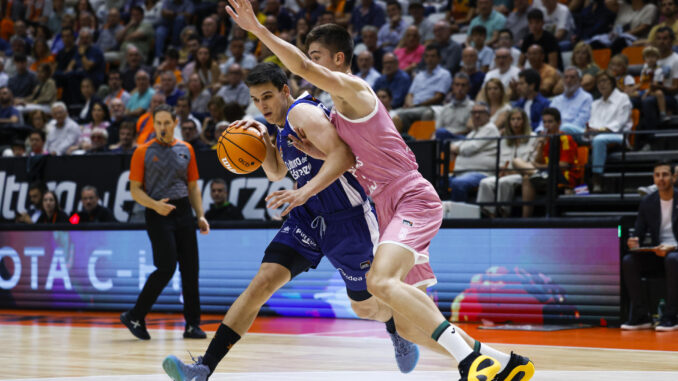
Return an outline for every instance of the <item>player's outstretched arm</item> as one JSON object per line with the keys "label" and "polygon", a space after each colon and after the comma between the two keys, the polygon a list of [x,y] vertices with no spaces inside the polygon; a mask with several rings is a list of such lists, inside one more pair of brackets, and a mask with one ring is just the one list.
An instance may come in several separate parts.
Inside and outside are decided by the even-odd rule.
{"label": "player's outstretched arm", "polygon": [[318,173],[302,187],[295,190],[274,192],[267,197],[268,207],[275,210],[285,203],[290,203],[281,215],[285,215],[295,207],[303,204],[311,197],[326,188],[355,164],[355,157],[350,149],[338,135],[335,128],[328,119],[322,110],[309,104],[299,104],[288,113],[288,120],[296,131],[302,130],[311,144],[324,154],[325,160]]}
{"label": "player's outstretched arm", "polygon": [[228,128],[241,128],[254,130],[259,133],[266,147],[266,157],[262,165],[267,177],[271,181],[280,181],[287,173],[287,169],[280,154],[274,145],[266,127],[260,122],[253,120],[239,120],[232,123]]}
{"label": "player's outstretched arm", "polygon": [[226,11],[241,28],[252,33],[278,57],[288,70],[295,74],[300,76],[319,88],[334,96],[344,99],[355,99],[357,91],[364,90],[364,83],[353,78],[343,73],[332,71],[315,63],[296,47],[273,34],[258,21],[249,0],[229,0],[230,6],[226,6]]}

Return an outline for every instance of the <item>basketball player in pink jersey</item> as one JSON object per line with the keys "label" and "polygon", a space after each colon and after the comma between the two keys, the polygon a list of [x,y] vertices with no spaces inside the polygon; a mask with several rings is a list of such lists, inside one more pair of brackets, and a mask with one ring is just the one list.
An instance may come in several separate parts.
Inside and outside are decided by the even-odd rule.
{"label": "basketball player in pink jersey", "polygon": [[[348,144],[356,157],[355,176],[375,203],[379,222],[380,240],[367,281],[368,290],[393,310],[394,319],[417,329],[400,333],[411,341],[431,346],[433,339],[456,359],[462,380],[487,381],[495,379],[517,381],[530,379],[534,373],[534,366],[527,358],[514,354],[509,355],[464,337],[461,330],[448,322],[430,298],[416,286],[434,285],[435,278],[428,261],[428,249],[442,222],[442,204],[433,187],[418,172],[415,158],[396,130],[386,110],[367,83],[350,73],[353,44],[350,34],[343,28],[333,24],[326,24],[315,28],[307,35],[308,57],[294,46],[274,35],[258,22],[249,0],[230,0],[226,10],[239,27],[252,33],[274,53],[290,71],[330,94],[334,103],[331,118],[339,136]],[[290,203],[285,212],[306,202],[305,192],[293,190],[275,192],[268,197],[269,207],[276,208],[285,203]],[[306,147],[308,154],[321,156],[314,147]],[[466,340],[475,343],[473,348]]]}

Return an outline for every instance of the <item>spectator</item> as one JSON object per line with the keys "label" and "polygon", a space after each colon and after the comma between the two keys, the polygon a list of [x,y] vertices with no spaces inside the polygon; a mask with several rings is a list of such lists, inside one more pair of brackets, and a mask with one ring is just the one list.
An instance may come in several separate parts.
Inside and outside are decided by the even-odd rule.
{"label": "spectator", "polygon": [[49,154],[45,149],[45,144],[46,136],[44,131],[40,130],[34,130],[29,134],[28,141],[29,139],[30,150],[26,156],[35,156]]}
{"label": "spectator", "polygon": [[137,144],[142,145],[155,137],[154,123],[153,118],[153,110],[158,106],[166,104],[164,94],[159,92],[152,95],[148,110],[139,117],[136,123]]}
{"label": "spectator", "polygon": [[[572,66],[565,69],[563,77],[564,89],[563,93],[552,100],[550,106],[557,109],[560,112],[562,123],[560,130],[568,134],[574,134],[585,128],[591,116],[591,107],[593,100],[592,96],[581,88],[580,84],[581,80],[580,71],[576,68]],[[576,131],[570,128],[572,126],[576,127]]]}
{"label": "spectator", "polygon": [[528,25],[530,33],[525,37],[520,48],[522,53],[519,64],[520,67],[525,67],[526,55],[530,47],[536,44],[541,47],[544,57],[544,62],[559,70],[563,69],[562,59],[558,42],[553,34],[544,30],[544,19],[543,12],[538,9],[533,9],[528,12]]}
{"label": "spectator", "polygon": [[202,22],[201,28],[202,32],[203,39],[201,44],[208,47],[208,51],[218,53],[223,55],[227,47],[228,43],[226,36],[217,33],[217,22],[214,16],[207,16]]}
{"label": "spectator", "polygon": [[[97,189],[93,186],[87,185],[81,189],[81,197],[82,209],[76,213],[78,223],[82,224],[89,223],[96,223],[117,222],[112,213],[109,209],[101,205]],[[72,216],[70,220],[74,220]]]}
{"label": "spectator", "polygon": [[41,38],[36,40],[33,48],[33,52],[34,60],[29,69],[33,72],[37,74],[39,67],[43,64],[49,64],[51,68],[56,64],[55,57],[51,52],[49,48],[45,39]]}
{"label": "spectator", "polygon": [[193,121],[197,129],[199,135],[202,129],[202,125],[200,121],[191,114],[191,110],[190,99],[186,94],[178,99],[175,109],[177,120],[177,125],[174,131],[179,133],[174,136],[181,136],[181,123],[186,120],[190,120]]}
{"label": "spectator", "polygon": [[12,92],[8,87],[2,87],[0,90],[0,125],[9,124],[17,124],[21,122],[21,114],[18,109],[14,107],[14,100]]}
{"label": "spectator", "polygon": [[600,69],[593,60],[593,54],[591,46],[584,42],[582,40],[574,46],[572,57],[572,63],[581,73],[581,87],[586,91],[593,95],[597,91],[595,83],[595,77],[600,70]]}
{"label": "spectator", "polygon": [[80,92],[84,100],[84,106],[80,109],[78,114],[77,121],[82,124],[90,122],[92,119],[92,107],[95,102],[101,101],[95,94],[95,87],[91,79],[87,77],[82,79],[80,86]]}
{"label": "spectator", "polygon": [[94,128],[90,135],[90,145],[88,149],[83,153],[88,154],[100,154],[109,152],[108,145],[108,140],[109,138],[107,130],[102,128]]}
{"label": "spectator", "polygon": [[177,100],[185,94],[183,90],[181,90],[177,87],[176,78],[174,74],[170,71],[166,71],[161,74],[161,82],[159,91],[165,95],[165,103],[171,106],[176,106]]}
{"label": "spectator", "polygon": [[40,66],[37,77],[38,81],[38,84],[29,97],[23,99],[19,98],[15,100],[15,104],[21,112],[30,112],[36,110],[41,110],[45,112],[49,112],[49,106],[56,101],[57,95],[57,91],[55,82],[51,77],[51,66],[45,63]]}
{"label": "spectator", "polygon": [[542,6],[538,8],[543,12],[544,20],[544,30],[552,34],[560,42],[562,48],[571,48],[570,39],[575,30],[574,20],[567,5],[559,3],[558,0],[542,0]]}
{"label": "spectator", "polygon": [[156,92],[150,87],[150,76],[145,70],[139,70],[135,76],[136,87],[129,100],[126,107],[128,115],[135,116],[139,116],[147,110],[150,104],[151,99]]}
{"label": "spectator", "polygon": [[408,14],[412,17],[413,21],[412,25],[417,27],[420,35],[425,44],[432,42],[434,38],[434,34],[433,29],[434,25],[432,21],[426,17],[425,13],[425,9],[421,0],[411,0],[407,10]]}
{"label": "spectator", "polygon": [[36,223],[39,224],[51,224],[68,223],[68,217],[61,209],[59,205],[58,199],[55,193],[51,190],[45,192],[42,198],[42,206],[40,215]]}
{"label": "spectator", "polygon": [[[655,331],[673,331],[678,329],[678,242],[678,225],[671,222],[676,220],[676,199],[678,190],[671,181],[675,170],[669,161],[663,161],[655,164],[653,172],[654,183],[657,187],[657,192],[651,194],[642,199],[635,225],[634,237],[630,237],[627,241],[628,248],[632,251],[624,256],[622,262],[622,271],[625,287],[631,302],[628,321],[620,327],[625,330],[651,329],[652,325],[649,302],[642,293],[641,276],[660,275],[666,275],[666,304],[659,324],[655,327]],[[652,247],[655,255],[645,252],[633,252],[642,245],[647,233],[650,233]]]}
{"label": "spectator", "polygon": [[627,73],[628,67],[628,59],[625,55],[619,54],[612,57],[610,61],[608,66],[608,70],[615,76],[617,88],[628,95],[632,97],[636,86],[635,80],[632,76]]}
{"label": "spectator", "polygon": [[395,0],[388,0],[386,8],[386,13],[388,18],[388,22],[382,25],[378,32],[378,46],[385,52],[392,52],[398,45],[404,34],[407,27],[409,26],[407,22],[402,19],[402,9],[400,3]]}
{"label": "spectator", "polygon": [[676,4],[676,0],[661,0],[659,2],[661,19],[663,18],[662,22],[653,26],[648,35],[648,39],[639,39],[634,42],[633,45],[641,46],[649,44],[655,44],[656,32],[663,27],[668,27],[672,29],[674,33],[678,33],[678,5]]}
{"label": "spectator", "polygon": [[16,97],[22,98],[30,96],[38,84],[38,80],[35,74],[31,72],[27,69],[27,63],[26,56],[22,55],[16,55],[14,58],[14,62],[16,66],[16,74],[10,77],[8,84],[9,88]]}
{"label": "spectator", "polygon": [[36,110],[29,114],[29,122],[30,126],[32,126],[34,130],[41,131],[46,133],[46,126],[49,120],[49,118],[46,113],[40,110]]}
{"label": "spectator", "polygon": [[365,50],[358,55],[357,59],[359,71],[355,74],[364,80],[372,87],[374,87],[375,82],[381,75],[378,71],[374,69],[373,64],[373,57],[370,51]]}
{"label": "spectator", "polygon": [[[506,125],[502,127],[502,137],[500,141],[499,180],[494,176],[484,178],[480,182],[476,202],[481,203],[490,203],[495,201],[501,203],[514,200],[515,189],[522,184],[522,176],[513,165],[514,159],[521,159],[528,163],[532,161],[535,155],[536,139],[529,137],[533,134],[527,115],[523,109],[515,109],[510,110]],[[508,217],[510,213],[510,206],[499,206],[499,214],[503,217]],[[482,206],[492,219],[496,212],[496,208],[492,206]]]}
{"label": "spectator", "polygon": [[451,189],[451,201],[465,202],[473,189],[478,187],[481,180],[494,172],[496,164],[496,157],[497,139],[500,135],[496,126],[489,121],[489,107],[483,103],[475,103],[471,112],[471,131],[467,134],[466,139],[453,143],[450,147],[451,158],[455,160],[454,172],[448,181]]}
{"label": "spectator", "polygon": [[476,49],[472,47],[466,47],[462,52],[462,65],[461,72],[465,73],[470,79],[470,84],[469,95],[472,99],[476,98],[481,88],[484,81],[485,73],[478,68],[478,54]]}
{"label": "spectator", "polygon": [[[307,34],[311,31],[308,22],[305,18],[301,18],[296,21],[295,35],[292,41],[293,46],[294,45],[302,51],[306,51],[306,45],[305,43]],[[223,63],[221,70],[223,74],[228,66],[223,67]],[[376,30],[375,32],[375,45],[376,43]],[[226,63],[229,64],[229,62]]]}
{"label": "spectator", "polygon": [[104,81],[105,69],[105,61],[102,51],[93,44],[93,30],[89,28],[81,28],[79,32],[78,41],[78,50],[75,56],[75,70],[83,70],[83,75],[88,78],[91,79],[95,88],[102,84]]}
{"label": "spectator", "polygon": [[490,123],[494,124],[500,131],[504,128],[511,106],[509,102],[509,98],[501,81],[495,78],[490,80],[485,86],[482,97],[488,105],[490,117]]}
{"label": "spectator", "polygon": [[163,0],[160,22],[156,25],[155,32],[155,58],[163,57],[165,49],[166,43],[169,40],[169,45],[179,46],[180,38],[180,33],[194,12],[193,2],[189,0]]}
{"label": "spectator", "polygon": [[225,83],[219,90],[216,95],[220,96],[224,101],[226,103],[236,103],[245,108],[249,105],[250,99],[249,90],[244,81],[243,80],[243,73],[241,68],[238,64],[234,64],[229,67],[225,76]]}
{"label": "spectator", "polygon": [[461,61],[462,49],[460,44],[455,41],[451,36],[451,24],[446,20],[439,20],[433,25],[434,41],[440,47],[441,61],[441,66],[447,70],[452,74],[458,72]]}
{"label": "spectator", "polygon": [[211,204],[209,209],[205,214],[206,219],[211,223],[215,221],[236,220],[243,220],[244,218],[239,208],[228,201],[228,191],[225,180],[218,178],[214,178],[210,184],[210,192],[213,203]]}
{"label": "spectator", "polygon": [[47,191],[46,185],[41,181],[34,181],[29,184],[28,192],[30,203],[26,212],[18,213],[16,220],[15,222],[31,224],[37,222],[41,214],[43,194]]}
{"label": "spectator", "polygon": [[230,57],[224,63],[219,66],[221,73],[225,75],[227,71],[228,67],[235,63],[239,64],[245,71],[251,70],[257,63],[256,58],[251,54],[245,51],[245,40],[240,38],[233,38],[230,43],[229,46]]}
{"label": "spectator", "polygon": [[421,62],[426,48],[421,44],[418,29],[414,26],[409,26],[406,30],[403,36],[400,46],[394,50],[394,54],[398,57],[399,65],[400,69],[404,70],[412,77],[415,67]]}
{"label": "spectator", "polygon": [[118,130],[125,118],[125,106],[121,99],[115,98],[110,102],[109,110],[110,112],[110,125],[107,129],[109,133],[109,139],[108,143],[113,144],[117,143],[118,134]]}
{"label": "spectator", "polygon": [[103,99],[107,106],[111,108],[111,101],[114,99],[120,99],[123,105],[126,105],[129,100],[131,96],[122,86],[122,78],[120,72],[115,70],[111,70],[108,74],[108,93]]}
{"label": "spectator", "polygon": [[474,103],[468,96],[470,85],[470,79],[466,73],[460,72],[454,76],[452,87],[452,98],[451,102],[445,103],[436,118],[436,124],[435,139],[440,140],[463,139],[470,129],[470,122],[471,110]]}
{"label": "spectator", "polygon": [[221,134],[216,134],[215,130],[218,123],[226,121],[224,114],[224,110],[226,109],[226,105],[223,99],[219,96],[216,95],[211,97],[207,107],[210,115],[206,117],[203,122],[204,127],[201,134],[201,139],[208,144],[214,144]]}
{"label": "spectator", "polygon": [[[264,13],[268,15],[275,15],[277,23],[281,31],[286,32],[293,31],[295,26],[294,21],[294,16],[288,12],[287,8],[283,7],[280,0],[266,0],[264,6]],[[344,21],[348,22],[348,14]],[[338,13],[343,11],[337,9]],[[341,4],[342,8],[345,5]]]}
{"label": "spectator", "polygon": [[213,59],[212,55],[208,47],[202,45],[197,51],[195,60],[189,63],[182,72],[185,81],[187,81],[191,74],[195,73],[198,74],[202,82],[212,91],[216,91],[219,87],[220,74],[219,65],[217,61]]}
{"label": "spectator", "polygon": [[[520,59],[521,51],[515,46],[513,34],[510,29],[503,29],[499,31],[498,41],[496,45],[495,52],[499,49],[504,48],[508,50],[512,58],[511,64],[515,66],[519,63]],[[496,65],[494,65],[490,68],[492,69],[496,68]]]}
{"label": "spectator", "polygon": [[26,154],[26,147],[25,140],[19,138],[12,140],[9,148],[5,148],[2,153],[2,157],[24,157]]}
{"label": "spectator", "polygon": [[492,0],[476,0],[477,8],[476,6],[477,16],[472,19],[469,26],[469,38],[472,35],[474,27],[479,26],[484,26],[486,33],[485,43],[490,46],[494,45],[498,38],[498,31],[505,27],[506,17],[500,13],[493,9],[493,5]]}
{"label": "spectator", "polygon": [[424,58],[427,66],[426,70],[418,73],[415,77],[411,85],[402,108],[396,111],[397,115],[394,119],[394,123],[401,133],[407,132],[411,124],[417,120],[433,120],[433,114],[430,106],[442,104],[445,96],[449,90],[451,85],[451,77],[450,73],[439,65],[440,61],[439,48],[434,44],[427,46]]}
{"label": "spectator", "polygon": [[[187,26],[182,33],[184,36],[182,46],[179,50],[179,65],[184,68],[191,61],[195,60],[200,44],[200,40],[197,34],[196,28],[192,26]],[[239,31],[244,36],[236,36],[235,33],[233,39],[247,39],[246,33],[236,26],[233,31]],[[246,44],[247,50],[253,45],[249,40]]]}
{"label": "spectator", "polygon": [[500,48],[496,50],[494,58],[495,62],[495,69],[489,71],[484,77],[483,88],[492,79],[497,79],[501,82],[510,99],[512,95],[511,85],[515,86],[517,82],[520,69],[513,65],[513,59],[510,50],[506,48]]}
{"label": "spectator", "polygon": [[61,102],[56,102],[51,106],[52,116],[55,118],[47,124],[46,132],[47,138],[45,149],[52,155],[61,155],[65,154],[69,147],[77,144],[80,137],[81,132],[80,128],[73,120],[68,117],[66,105]]}
{"label": "spectator", "polygon": [[75,44],[75,34],[72,28],[62,28],[61,33],[61,39],[63,46],[56,54],[56,61],[57,65],[55,73],[65,73],[72,70],[72,66],[74,66],[74,59],[77,52],[77,48]]}
{"label": "spectator", "polygon": [[471,41],[471,45],[475,48],[478,53],[478,63],[479,69],[485,72],[489,71],[490,66],[491,66],[494,59],[494,51],[490,47],[485,45],[484,40],[485,42],[486,32],[485,27],[481,25],[475,25],[471,31],[469,40]]}
{"label": "spectator", "polygon": [[608,9],[605,5],[606,0],[585,0],[580,2],[583,8],[577,12],[570,7],[570,11],[575,12],[573,13],[575,24],[575,34],[570,41],[588,41],[597,35],[605,34],[612,30],[615,18],[615,14]]}
{"label": "spectator", "polygon": [[[513,166],[523,174],[522,187],[522,202],[531,202],[535,200],[537,190],[542,190],[547,184],[546,180],[549,175],[549,158],[553,157],[551,151],[551,141],[559,143],[553,146],[553,150],[558,150],[559,168],[557,182],[559,189],[568,189],[569,193],[580,181],[575,170],[578,164],[577,157],[578,146],[571,135],[561,135],[553,140],[550,135],[560,134],[560,114],[557,109],[548,107],[543,112],[544,127],[548,136],[538,139],[535,158],[530,162],[517,158],[513,160]],[[534,205],[523,205],[523,218],[532,217]]]}
{"label": "spectator", "polygon": [[325,12],[325,6],[319,3],[315,0],[304,0],[302,8],[297,14],[297,18],[304,18],[308,21],[310,25],[316,25],[319,17]]}
{"label": "spectator", "polygon": [[154,86],[160,85],[162,75],[161,74],[167,71],[171,72],[175,77],[176,84],[181,87],[184,83],[182,71],[179,65],[179,55],[178,51],[174,48],[170,47],[166,51],[164,59],[161,64],[157,68],[156,73],[160,73],[158,74],[155,80]]}
{"label": "spectator", "polygon": [[[657,185],[653,184],[652,185],[646,186],[642,186],[637,189],[639,194],[642,196],[645,196],[657,191],[658,190]],[[678,183],[678,164],[674,166],[674,168],[672,177],[672,181],[675,188]]]}
{"label": "spectator", "polygon": [[211,94],[209,90],[205,88],[198,74],[194,73],[189,77],[188,82],[188,93],[189,99],[191,106],[191,112],[202,116],[207,113],[207,105],[211,97]]}
{"label": "spectator", "polygon": [[386,53],[383,58],[383,73],[375,82],[373,87],[375,91],[382,89],[388,89],[391,93],[393,97],[392,102],[392,107],[395,109],[402,107],[403,104],[411,84],[410,76],[404,71],[399,69],[398,58],[392,53]]}
{"label": "spectator", "polygon": [[521,45],[523,40],[529,33],[527,13],[530,9],[530,4],[529,0],[513,0],[514,8],[508,16],[506,17],[505,28],[512,32],[514,38],[518,45]]}
{"label": "spectator", "polygon": [[534,44],[527,50],[527,58],[531,68],[539,73],[541,79],[540,83],[540,92],[546,97],[551,97],[563,93],[563,85],[561,76],[557,69],[544,62],[544,52],[540,45]]}
{"label": "spectator", "polygon": [[[95,129],[101,129],[105,131],[107,130],[110,124],[110,114],[107,106],[102,101],[96,101],[92,103],[91,122],[83,124],[78,146],[69,148],[69,154],[73,152],[74,150],[79,149],[86,151],[90,150],[92,147],[92,134]],[[108,139],[108,133],[106,133],[106,139]]]}
{"label": "spectator", "polygon": [[376,94],[380,101],[384,106],[388,112],[390,117],[391,117],[392,119],[395,114],[393,111],[392,102],[393,97],[389,89],[387,88],[383,88],[381,89],[376,91]]}
{"label": "spectator", "polygon": [[117,154],[132,154],[136,147],[135,134],[135,127],[133,121],[123,121],[118,130],[119,136],[119,141],[117,144],[110,146],[110,152]]}
{"label": "spectator", "polygon": [[654,96],[657,101],[658,108],[660,119],[663,121],[666,117],[666,100],[663,92],[659,87],[663,86],[664,78],[664,72],[658,64],[660,56],[659,50],[653,46],[648,46],[643,49],[643,54],[644,64],[641,70],[640,82],[638,88],[640,91],[641,100],[646,98],[648,96]]}
{"label": "spectator", "polygon": [[596,36],[589,42],[594,49],[607,48],[611,49],[613,55],[619,54],[624,48],[638,39],[646,37],[649,31],[651,26],[657,18],[658,11],[656,5],[646,0],[632,0],[619,2],[611,1],[606,1],[605,6],[612,12],[616,14],[615,23],[612,32]]}
{"label": "spectator", "polygon": [[129,44],[126,49],[126,62],[125,69],[121,72],[122,86],[125,90],[131,93],[136,88],[136,76],[139,71],[142,70],[146,72],[149,78],[149,86],[150,84],[150,79],[154,71],[153,68],[142,65],[142,60],[143,58],[139,50],[133,45]]}
{"label": "spectator", "polygon": [[187,120],[182,121],[180,127],[182,139],[186,142],[190,144],[195,152],[204,151],[210,150],[210,146],[205,143],[200,139],[199,132],[196,125],[194,121],[190,119],[185,119]]}
{"label": "spectator", "polygon": [[379,28],[385,23],[385,13],[383,9],[372,0],[360,0],[360,5],[354,6],[349,25],[349,30],[354,37],[358,32],[362,30],[364,26],[369,25]]}
{"label": "spectator", "polygon": [[542,110],[549,106],[550,101],[543,96],[539,91],[540,87],[541,79],[538,72],[533,69],[529,69],[520,71],[518,83],[516,87],[519,98],[519,100],[513,103],[513,107],[515,107],[524,109],[530,118],[532,130],[535,131],[540,127]]}
{"label": "spectator", "polygon": [[7,85],[9,80],[9,76],[5,71],[5,59],[2,57],[0,57],[0,87],[8,86]]}
{"label": "spectator", "polygon": [[32,59],[29,55],[30,51],[26,45],[26,41],[18,36],[14,36],[10,39],[11,47],[11,51],[9,57],[5,63],[5,70],[10,77],[15,76],[17,72],[16,65],[16,57],[21,56],[26,57],[27,60],[27,66],[30,66],[31,62],[28,62]]}
{"label": "spectator", "polygon": [[122,58],[118,49],[119,43],[117,37],[119,34],[123,36],[125,28],[122,24],[119,9],[114,7],[107,10],[106,21],[105,23],[99,32],[98,38],[95,45],[103,52],[105,61],[108,62],[119,62]]}

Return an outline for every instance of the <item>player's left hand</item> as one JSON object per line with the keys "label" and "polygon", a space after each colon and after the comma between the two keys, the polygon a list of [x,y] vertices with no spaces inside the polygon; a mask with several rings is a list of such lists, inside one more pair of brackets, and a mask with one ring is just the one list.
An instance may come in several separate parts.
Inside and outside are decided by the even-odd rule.
{"label": "player's left hand", "polygon": [[226,11],[237,24],[243,29],[252,33],[255,30],[261,25],[257,19],[249,0],[228,0],[230,6],[226,6]]}
{"label": "player's left hand", "polygon": [[317,148],[308,138],[306,134],[302,128],[295,128],[295,132],[299,137],[299,139],[290,134],[288,137],[292,143],[294,147],[308,155],[316,159],[325,160],[326,156],[324,152]]}
{"label": "player's left hand", "polygon": [[304,204],[312,196],[306,192],[302,186],[302,188],[291,190],[282,190],[274,192],[268,195],[265,200],[268,201],[267,208],[272,209],[276,209],[287,203],[289,204],[280,215],[283,216],[287,215],[293,208]]}
{"label": "player's left hand", "polygon": [[202,217],[198,218],[198,225],[201,234],[208,234],[210,230],[209,224],[205,217]]}

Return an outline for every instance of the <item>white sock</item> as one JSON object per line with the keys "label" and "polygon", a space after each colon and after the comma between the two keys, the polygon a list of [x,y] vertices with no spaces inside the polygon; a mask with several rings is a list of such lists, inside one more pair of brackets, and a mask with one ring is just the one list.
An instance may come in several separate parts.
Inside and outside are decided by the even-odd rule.
{"label": "white sock", "polygon": [[[459,362],[460,362],[473,352],[472,348],[468,345],[459,332],[454,328],[456,327],[445,320],[436,330],[432,336],[439,344],[443,347]],[[434,337],[441,331],[438,337]]]}
{"label": "white sock", "polygon": [[476,342],[480,347],[479,352],[484,355],[490,356],[496,360],[501,364],[501,370],[504,370],[508,364],[510,360],[510,355],[503,352],[497,350],[491,347],[484,343]]}

